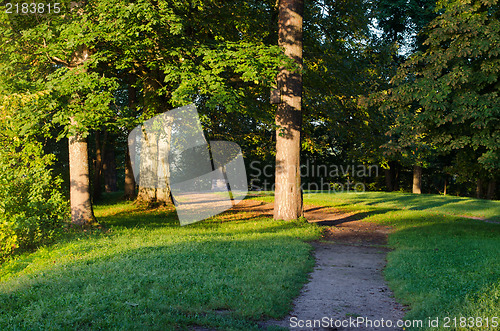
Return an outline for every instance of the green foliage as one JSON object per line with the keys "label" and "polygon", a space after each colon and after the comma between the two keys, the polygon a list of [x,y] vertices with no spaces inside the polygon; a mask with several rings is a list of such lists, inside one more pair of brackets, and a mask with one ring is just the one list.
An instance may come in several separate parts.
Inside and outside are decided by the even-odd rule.
{"label": "green foliage", "polygon": [[18,114],[27,111],[36,105],[39,95],[14,95],[2,98],[0,105],[0,259],[5,258],[16,249],[33,248],[53,241],[60,233],[63,227],[67,213],[67,204],[59,190],[61,182],[61,178],[55,178],[49,168],[55,162],[52,154],[45,155],[41,143],[37,142],[26,129],[20,134],[19,127],[23,125]]}
{"label": "green foliage", "polygon": [[[341,193],[329,194],[325,193],[305,194],[304,197],[308,203],[315,205],[330,206],[337,207],[347,211],[359,211],[363,212],[377,210],[381,211],[398,210],[403,210],[422,211],[434,215],[441,214],[439,215],[461,216],[479,219],[485,219],[500,223],[500,201],[494,201],[461,197],[426,194],[417,195],[413,194],[380,192],[363,192],[361,193]],[[262,192],[254,199],[272,202],[273,200],[272,195],[267,196],[266,192]]]}
{"label": "green foliage", "polygon": [[[366,95],[388,88],[388,79],[394,75],[397,64],[397,48],[395,41],[389,42],[386,36],[380,37],[374,28],[374,19],[382,15],[379,11],[384,5],[393,6],[388,2],[381,1],[374,3],[355,0],[346,2],[325,0],[306,3],[304,34],[304,121],[302,139],[303,155],[311,160],[326,164],[340,164],[349,163],[353,160],[361,164],[379,164],[387,161],[387,155],[383,154],[380,146],[387,141],[386,133],[392,121],[391,116],[368,104]],[[417,15],[415,8],[406,8],[405,15]],[[409,7],[415,7],[415,2]]]}
{"label": "green foliage", "polygon": [[[77,132],[87,135],[90,128],[97,128],[107,126],[114,126],[110,122],[114,117],[115,113],[110,104],[114,101],[114,97],[113,93],[118,87],[115,79],[104,77],[95,72],[88,72],[82,68],[69,69],[64,67],[57,70],[52,74],[47,76],[48,82],[46,86],[50,91],[50,97],[56,101],[55,112],[53,112],[52,121],[52,125],[58,125],[64,129],[60,132],[60,137],[64,136],[68,134],[73,135]],[[75,120],[72,124],[70,120],[70,117]]]}
{"label": "green foliage", "polygon": [[240,103],[244,102],[246,90],[256,86],[271,86],[280,65],[288,64],[279,47],[270,43],[268,26],[260,24],[261,19],[270,17],[273,11],[269,1],[231,1],[225,2],[203,1],[192,2],[178,1],[133,1],[116,0],[112,1],[94,1],[92,5],[85,6],[83,16],[88,24],[93,28],[88,31],[96,37],[93,57],[97,70],[100,64],[107,65],[113,75],[131,74],[132,79],[131,84],[143,89],[142,94],[145,108],[154,107],[153,112],[161,111],[162,103],[173,107],[189,103],[201,97],[206,97],[205,103],[211,108],[222,107],[228,111],[241,111]]}
{"label": "green foliage", "polygon": [[421,49],[423,40],[419,34],[422,28],[438,15],[435,13],[436,0],[382,0],[374,3],[374,14],[378,21],[378,25],[383,31],[389,42],[398,44],[410,49]]}
{"label": "green foliage", "polygon": [[[92,26],[82,14],[80,9],[71,5],[69,1],[63,1],[61,15],[14,15],[0,14],[0,42],[5,51],[0,57],[1,94],[6,95],[13,93],[36,93],[44,91],[46,107],[35,115],[47,118],[50,124],[58,129],[59,138],[69,135],[74,135],[77,130],[85,135],[94,126],[99,127],[109,123],[114,114],[109,107],[114,98],[113,93],[118,87],[114,77],[109,77],[95,71],[96,60],[89,55],[95,53],[92,43],[97,36],[92,31]],[[33,118],[24,118],[26,126],[41,119]],[[76,120],[70,124],[70,117]]]}
{"label": "green foliage", "polygon": [[[426,30],[426,50],[416,54],[400,67],[393,81],[396,86],[387,94],[385,108],[397,110],[398,116],[398,123],[392,135],[407,143],[417,135],[421,135],[421,140],[443,153],[460,150],[475,155],[475,162],[492,175],[500,170],[500,113],[499,98],[500,86],[499,82],[500,60],[500,26],[498,1],[481,1],[458,0],[441,2],[439,8],[443,13],[430,23]],[[477,175],[477,170],[469,171]],[[473,163],[470,168],[478,167]]]}

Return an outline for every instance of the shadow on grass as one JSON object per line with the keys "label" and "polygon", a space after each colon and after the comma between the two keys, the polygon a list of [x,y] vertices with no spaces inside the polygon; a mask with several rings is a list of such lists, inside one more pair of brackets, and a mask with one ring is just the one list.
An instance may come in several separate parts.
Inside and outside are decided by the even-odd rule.
{"label": "shadow on grass", "polygon": [[173,207],[162,207],[149,209],[149,208],[145,207],[131,211],[120,211],[113,214],[99,217],[99,221],[103,221],[108,226],[124,228],[146,228],[175,227],[180,226],[176,213]]}
{"label": "shadow on grass", "polygon": [[147,247],[121,247],[119,252],[99,251],[96,256],[46,269],[41,274],[25,278],[11,286],[6,285],[0,286],[0,299],[2,303],[0,319],[0,329],[12,329],[22,324],[22,329],[118,329],[131,330],[138,329],[185,328],[197,325],[227,329],[257,329],[256,321],[265,318],[279,318],[289,310],[292,299],[299,291],[314,263],[306,246],[297,240],[277,241],[272,238],[225,240],[221,238],[212,238],[208,240],[158,244]]}
{"label": "shadow on grass", "polygon": [[[396,248],[388,254],[388,263],[385,269],[385,275],[399,300],[412,307],[406,319],[424,319],[429,316],[439,317],[450,316],[476,316],[491,317],[499,314],[498,297],[484,297],[481,293],[487,293],[497,286],[500,278],[500,225],[481,222],[472,222],[462,219],[437,216],[431,219],[425,215],[415,214],[411,215],[405,214],[398,222],[398,230],[389,237],[389,245]],[[489,310],[483,307],[497,307]]]}
{"label": "shadow on grass", "polygon": [[396,210],[397,209],[383,208],[378,209],[369,211],[362,212],[358,212],[354,214],[346,214],[346,216],[342,216],[334,219],[328,219],[320,221],[315,221],[314,223],[321,226],[336,226],[345,223],[349,222],[362,220],[373,215],[384,214],[388,212]]}
{"label": "shadow on grass", "polygon": [[433,195],[429,195],[423,194],[419,195],[411,194],[401,194],[403,193],[396,194],[388,193],[377,197],[373,196],[364,200],[361,196],[359,202],[369,206],[375,206],[380,204],[389,203],[394,203],[403,207],[408,206],[407,210],[423,210],[440,207],[445,205],[463,201],[463,199]]}
{"label": "shadow on grass", "polygon": [[[179,230],[180,231],[202,230],[204,232],[196,235],[200,238],[213,236],[215,232],[219,237],[231,237],[235,235],[260,234],[274,234],[305,225],[305,223],[300,221],[273,221],[273,224],[268,223],[273,216],[257,214],[230,209],[221,214],[205,220],[182,226],[180,224],[173,206],[164,206],[156,208],[148,208],[144,206],[131,211],[119,211],[110,215],[99,217],[99,221],[103,222],[108,227],[120,229],[142,229],[146,230],[163,229]],[[247,222],[261,223],[266,225],[259,227],[251,227],[248,229],[238,229],[228,230],[227,223],[235,224]]]}
{"label": "shadow on grass", "polygon": [[500,221],[500,201],[496,201],[461,197],[444,196],[429,194],[392,193],[382,192],[364,192],[362,193],[351,193],[339,194],[337,199],[334,194],[321,194],[316,198],[312,197],[309,201],[324,204],[333,204],[333,206],[344,208],[352,208],[352,206],[366,206],[372,208],[391,208],[408,210],[427,211],[434,211],[447,214],[466,217],[473,217],[487,220]]}
{"label": "shadow on grass", "polygon": [[122,191],[118,191],[116,192],[107,192],[102,194],[100,198],[96,201],[94,201],[95,204],[101,206],[106,206],[113,205],[124,200],[123,195],[124,197],[124,192]]}

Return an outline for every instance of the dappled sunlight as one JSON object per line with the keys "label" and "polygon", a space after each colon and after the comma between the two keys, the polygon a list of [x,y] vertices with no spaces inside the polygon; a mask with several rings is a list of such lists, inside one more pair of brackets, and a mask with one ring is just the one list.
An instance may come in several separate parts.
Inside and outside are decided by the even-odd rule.
{"label": "dappled sunlight", "polygon": [[[53,245],[8,261],[0,269],[0,300],[6,304],[0,308],[3,315],[14,321],[39,328],[48,328],[54,325],[64,328],[108,328],[114,326],[126,329],[156,325],[190,325],[195,321],[204,325],[242,325],[242,329],[252,328],[250,321],[265,318],[279,318],[288,311],[292,299],[299,291],[314,263],[310,254],[311,246],[305,242],[321,238],[321,227],[304,221],[276,221],[247,207],[261,208],[265,214],[271,205],[253,201],[228,211],[204,221],[181,227],[172,206],[149,208],[134,203],[118,202],[96,207],[96,214],[106,227],[104,231],[76,233]],[[447,309],[493,311],[494,300],[483,295],[491,292],[500,276],[500,225],[448,215],[432,209],[396,209],[413,197],[394,195],[390,204],[384,204],[378,194],[346,195],[320,195],[307,199],[306,214],[319,216],[330,212],[336,225],[363,222],[390,227],[388,246],[393,249],[389,254],[386,275],[397,297],[408,299],[412,309],[409,316],[437,316]],[[340,211],[357,196],[364,204],[351,208],[343,219]]]}
{"label": "dappled sunlight", "polygon": [[408,210],[432,211],[438,213],[460,216],[476,217],[500,221],[500,201],[495,201],[460,197],[425,194],[393,193],[379,192],[366,192],[356,193],[339,193],[329,194],[323,193],[307,195],[306,203],[317,204],[323,204],[348,208],[354,204],[357,210],[364,207],[369,208],[386,208]]}
{"label": "dappled sunlight", "polygon": [[[0,280],[5,280],[24,275],[33,275],[62,270],[74,264],[86,264],[95,259],[108,259],[113,255],[125,254],[129,251],[147,247],[161,247],[180,244],[193,241],[209,243],[215,239],[221,242],[237,242],[243,240],[249,242],[272,239],[277,241],[281,238],[294,239],[301,237],[306,240],[311,240],[318,237],[320,232],[318,228],[301,223],[277,221],[267,218],[250,216],[246,213],[229,213],[201,222],[181,227],[171,207],[163,207],[147,210],[139,205],[128,204],[122,205],[112,206],[107,216],[100,216],[99,220],[104,222],[109,229],[104,233],[84,234],[58,243],[50,247],[40,249],[35,253],[23,255],[14,260],[6,262],[0,270]],[[122,211],[122,206],[126,206],[126,211]]]}

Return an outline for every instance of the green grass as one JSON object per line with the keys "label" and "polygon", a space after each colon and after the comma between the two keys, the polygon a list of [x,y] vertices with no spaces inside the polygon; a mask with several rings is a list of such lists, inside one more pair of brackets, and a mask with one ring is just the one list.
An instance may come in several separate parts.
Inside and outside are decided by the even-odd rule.
{"label": "green grass", "polygon": [[243,213],[224,215],[185,227],[180,227],[172,209],[145,210],[126,202],[114,204],[108,202],[95,208],[96,215],[110,227],[110,232],[74,235],[52,246],[19,256],[0,267],[0,330],[89,329],[148,330],[187,329],[195,326],[241,330],[256,329],[257,321],[284,316],[291,307],[291,302],[298,293],[314,263],[310,254],[311,246],[305,242],[319,238],[320,228],[301,222],[282,222],[264,218],[252,218]]}
{"label": "green grass", "polygon": [[[398,300],[410,307],[406,319],[425,320],[429,317],[435,318],[456,317],[476,317],[491,318],[500,315],[500,225],[450,216],[436,215],[430,212],[397,210],[368,216],[365,220],[392,226],[397,230],[389,238],[389,244],[394,250],[388,254],[388,263],[385,270],[385,275]],[[442,324],[440,329],[446,330]]]}
{"label": "green grass", "polygon": [[[364,221],[392,226],[395,231],[389,237],[389,246],[394,249],[388,254],[388,261],[385,271],[385,276],[398,301],[408,305],[409,310],[405,318],[411,320],[421,320],[427,323],[429,317],[443,321],[445,317],[470,317],[487,319],[497,318],[499,326],[489,330],[498,330],[500,326],[500,225],[457,216],[461,215],[486,218],[495,221],[500,221],[500,201],[492,201],[431,195],[419,195],[374,192],[370,193],[317,194],[305,195],[305,203],[324,206],[333,206],[347,211],[360,213],[365,217]],[[451,330],[441,322],[440,327],[431,330]],[[456,329],[471,330],[480,328],[465,327]]]}
{"label": "green grass", "polygon": [[[496,200],[492,201],[488,200],[468,198],[461,197],[424,194],[419,195],[407,193],[366,192],[354,193],[337,193],[333,194],[323,193],[316,193],[308,194],[307,191],[304,195],[304,200],[306,204],[312,204],[322,206],[334,206],[342,209],[351,211],[398,210],[412,210],[425,211],[437,214],[442,214],[460,216],[477,217],[500,222],[500,201]],[[273,201],[272,195],[268,191],[253,195],[258,199],[268,201]]]}
{"label": "green grass", "polygon": [[[306,242],[319,238],[320,228],[300,222],[284,222],[263,218],[254,218],[244,213],[220,215],[210,220],[183,227],[179,226],[173,210],[166,208],[148,210],[111,198],[95,208],[97,216],[109,226],[110,231],[68,235],[57,244],[18,256],[0,266],[0,330],[93,329],[147,330],[188,329],[197,326],[227,330],[257,330],[258,321],[284,316],[290,310],[292,300],[298,293],[314,263],[310,254],[311,246]],[[462,215],[499,220],[499,202],[442,196],[377,193],[304,195],[306,204],[330,207],[360,214],[366,221],[393,226],[395,232],[389,236],[389,246],[394,249],[389,253],[385,276],[397,299],[409,306],[406,318],[425,321],[429,318],[464,317],[500,318],[500,225],[457,216]],[[273,196],[260,196],[261,200],[272,201]]]}

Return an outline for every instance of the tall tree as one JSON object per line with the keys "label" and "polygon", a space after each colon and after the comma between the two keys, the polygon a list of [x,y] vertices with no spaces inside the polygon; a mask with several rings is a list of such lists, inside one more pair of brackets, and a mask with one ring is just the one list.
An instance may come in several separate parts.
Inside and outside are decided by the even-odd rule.
{"label": "tall tree", "polygon": [[109,105],[112,99],[112,91],[115,87],[114,80],[98,74],[94,68],[95,64],[92,59],[95,36],[92,32],[91,23],[85,19],[85,8],[83,3],[73,3],[66,7],[60,6],[61,14],[52,13],[45,15],[14,15],[8,19],[2,18],[1,26],[2,44],[6,51],[1,57],[0,69],[4,75],[4,88],[13,93],[20,91],[28,91],[32,93],[39,91],[48,91],[46,98],[51,100],[47,104],[44,116],[49,116],[53,125],[59,129],[59,138],[67,137],[69,141],[70,195],[73,225],[85,225],[94,221],[90,196],[87,136],[91,127],[99,127],[109,119]]}
{"label": "tall tree", "polygon": [[[61,15],[16,15],[10,21],[5,14],[1,29],[2,44],[8,52],[2,54],[0,70],[13,86],[8,88],[7,94],[20,89],[29,89],[33,91],[49,89],[53,98],[53,123],[62,129],[61,137],[79,134],[84,138],[91,132],[117,126],[123,131],[169,108],[203,99],[208,107],[223,112],[245,112],[250,115],[258,107],[241,107],[249,89],[269,87],[284,59],[278,47],[269,41],[271,34],[256,18],[273,16],[272,1],[163,1],[90,0],[61,8]],[[126,81],[128,75],[134,76],[131,83],[138,91],[136,112],[124,116],[126,109],[110,110],[110,82],[118,80]],[[72,55],[80,45],[88,45],[90,53],[82,74],[76,75],[81,70],[68,70],[68,63],[72,61]],[[73,116],[76,126],[69,121]],[[156,87],[145,92],[154,83]]]}
{"label": "tall tree", "polygon": [[413,178],[412,193],[419,194],[423,193],[422,192],[422,167],[419,165],[414,165],[413,172]]}
{"label": "tall tree", "polygon": [[443,13],[432,21],[426,30],[425,50],[418,53],[401,66],[393,81],[397,86],[388,93],[386,107],[396,110],[401,115],[400,130],[420,133],[423,142],[444,154],[454,153],[465,161],[458,160],[454,163],[462,168],[466,164],[467,171],[461,171],[477,176],[478,192],[482,190],[482,181],[487,178],[492,180],[498,177],[500,169],[500,108],[498,102],[499,91],[500,14],[498,1],[474,0],[439,1],[438,9]]}
{"label": "tall tree", "polygon": [[274,218],[286,220],[298,219],[303,213],[300,173],[300,163],[302,112],[302,48],[303,0],[280,0],[279,5],[279,44],[284,50],[285,55],[294,61],[296,65],[296,69],[283,68],[278,75],[277,82],[281,97],[276,113],[276,162]]}

